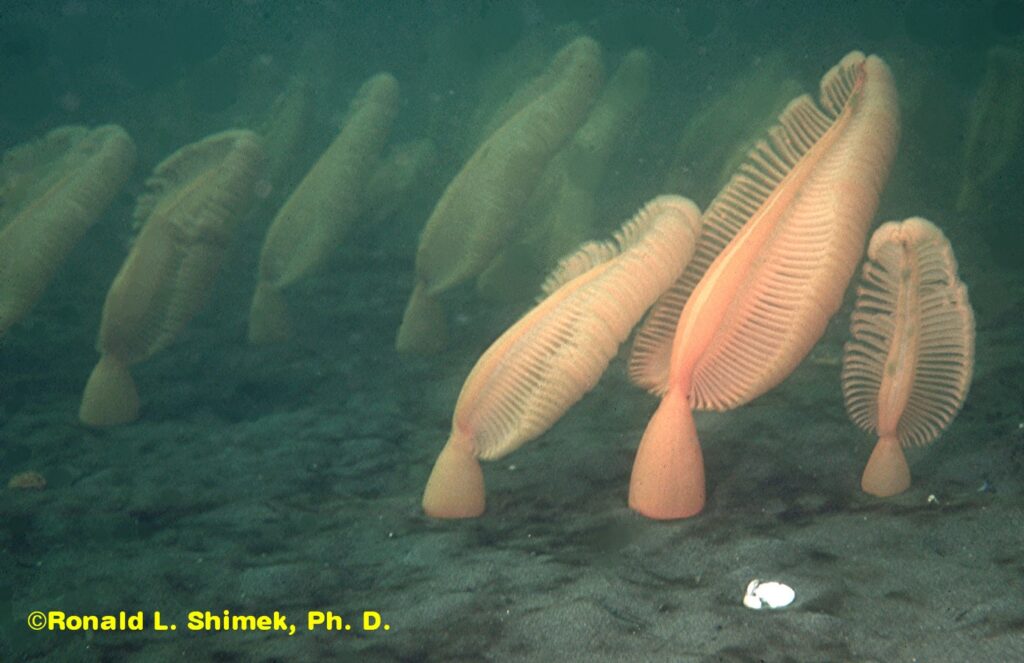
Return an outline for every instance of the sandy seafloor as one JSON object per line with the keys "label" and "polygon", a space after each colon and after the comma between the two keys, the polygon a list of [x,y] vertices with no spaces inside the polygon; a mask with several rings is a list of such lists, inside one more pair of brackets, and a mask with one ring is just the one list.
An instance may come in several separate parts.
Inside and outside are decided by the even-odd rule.
{"label": "sandy seafloor", "polygon": [[[429,192],[399,221],[357,227],[322,273],[290,292],[296,337],[282,346],[255,349],[244,342],[258,244],[274,208],[257,209],[235,246],[207,306],[174,345],[133,369],[144,406],[138,423],[107,430],[88,430],[75,419],[82,388],[97,357],[93,349],[104,293],[121,262],[133,198],[155,160],[196,135],[147,135],[131,126],[142,152],[132,182],[73,252],[33,311],[0,342],[0,482],[29,469],[46,476],[44,491],[0,490],[0,661],[699,661],[1024,662],[1024,273],[1012,268],[1020,217],[960,218],[948,210],[963,130],[967,91],[933,112],[917,86],[917,108],[904,116],[904,142],[875,222],[917,213],[932,217],[952,239],[977,315],[977,361],[972,389],[962,412],[933,446],[911,454],[913,485],[905,494],[884,501],[861,494],[858,479],[875,440],[848,421],[839,387],[841,347],[848,334],[850,297],[808,359],[781,386],[734,412],[696,415],[708,474],[708,508],[694,519],[664,523],[648,521],[625,507],[634,450],[656,401],[627,382],[622,351],[597,386],[549,432],[501,461],[485,464],[489,506],[483,518],[462,522],[431,521],[419,509],[422,487],[447,434],[457,392],[479,354],[524,308],[481,303],[468,288],[450,294],[452,349],[436,357],[404,358],[394,352],[394,337],[411,285],[416,235],[454,164],[445,164]],[[25,619],[34,610],[89,614],[145,611],[148,627],[141,633],[32,632]],[[186,613],[196,611],[286,615],[298,633],[187,632]],[[796,602],[783,611],[751,611],[740,604],[744,589],[753,578],[786,582],[796,590]],[[314,156],[334,130],[324,131],[361,78],[352,74],[321,114],[310,149]],[[349,632],[306,632],[306,613],[330,610],[357,623]],[[638,206],[658,185],[631,192],[629,178],[615,190],[615,214]],[[357,625],[362,611],[379,611],[390,630],[365,633]],[[832,61],[800,60],[807,90]],[[155,609],[179,630],[160,634],[149,628]],[[1001,261],[989,258],[991,238],[1005,237]],[[952,88],[934,81],[924,85],[927,95]]]}

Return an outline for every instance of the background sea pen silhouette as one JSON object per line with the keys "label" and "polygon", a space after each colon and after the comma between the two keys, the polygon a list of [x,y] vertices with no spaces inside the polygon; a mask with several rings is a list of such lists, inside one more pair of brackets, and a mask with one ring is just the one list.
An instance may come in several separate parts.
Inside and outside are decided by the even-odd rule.
{"label": "background sea pen silhouette", "polygon": [[97,346],[101,356],[85,385],[78,418],[89,426],[111,426],[133,421],[138,415],[139,399],[128,366],[142,361],[169,345],[204,303],[236,227],[254,199],[255,183],[264,166],[264,153],[256,133],[245,130],[228,130],[183,147],[156,166],[147,184],[147,192],[139,197],[134,215],[143,225],[105,298]]}
{"label": "background sea pen silhouette", "polygon": [[290,318],[283,290],[321,267],[366,208],[366,190],[398,110],[399,90],[397,81],[389,73],[379,73],[363,83],[352,101],[342,130],[303,178],[278,212],[267,232],[260,256],[258,281],[251,308],[248,337],[252,343],[265,343],[284,340],[290,335]]}
{"label": "background sea pen silhouette", "polygon": [[0,164],[0,336],[27,314],[46,288],[59,266],[80,238],[100,216],[130,175],[135,163],[135,145],[124,129],[116,125],[108,125],[91,129],[81,126],[66,126],[52,130],[43,137],[6,151]]}
{"label": "background sea pen silhouette", "polygon": [[445,344],[446,332],[443,309],[437,298],[446,290],[480,274],[506,244],[521,221],[521,207],[526,204],[540,179],[544,168],[585,119],[603,84],[603,69],[600,45],[590,37],[579,37],[560,50],[541,79],[543,88],[534,99],[511,117],[482,143],[446,188],[426,222],[415,257],[415,282],[396,340],[398,351],[427,353],[439,351]]}

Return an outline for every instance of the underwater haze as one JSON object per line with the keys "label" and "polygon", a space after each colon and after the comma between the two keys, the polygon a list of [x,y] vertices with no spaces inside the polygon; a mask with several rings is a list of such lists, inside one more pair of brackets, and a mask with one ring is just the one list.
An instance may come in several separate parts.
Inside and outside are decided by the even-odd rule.
{"label": "underwater haze", "polygon": [[[183,1],[51,0],[0,5],[0,661],[1024,661],[1024,0],[428,1]],[[775,610],[743,599],[753,580],[786,584],[795,598]],[[689,456],[637,454],[660,426],[690,443]],[[692,485],[664,469],[677,461]]]}

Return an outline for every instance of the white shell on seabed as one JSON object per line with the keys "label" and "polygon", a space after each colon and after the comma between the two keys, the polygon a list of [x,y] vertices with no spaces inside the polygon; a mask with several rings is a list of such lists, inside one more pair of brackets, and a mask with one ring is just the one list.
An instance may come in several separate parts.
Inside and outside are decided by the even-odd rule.
{"label": "white shell on seabed", "polygon": [[767,582],[762,582],[758,579],[754,579],[747,586],[743,602],[746,607],[757,610],[764,609],[779,609],[790,605],[795,600],[795,591],[787,585],[775,581]]}

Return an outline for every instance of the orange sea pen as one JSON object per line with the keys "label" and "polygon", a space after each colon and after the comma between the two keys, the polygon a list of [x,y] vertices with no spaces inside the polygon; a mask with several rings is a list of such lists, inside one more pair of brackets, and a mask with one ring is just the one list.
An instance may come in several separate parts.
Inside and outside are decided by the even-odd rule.
{"label": "orange sea pen", "polygon": [[799,363],[822,334],[829,318],[838,308],[863,249],[865,238],[895,151],[898,132],[897,98],[890,72],[881,59],[854,51],[842,59],[821,80],[820,107],[806,94],[791,101],[766,139],[755,145],[742,166],[705,212],[704,230],[693,261],[673,288],[663,296],[637,337],[630,366],[632,379],[664,397],[646,429],[637,453],[630,484],[629,506],[648,517],[662,519],[689,517],[701,511],[706,501],[703,462],[691,408],[725,410],[740,406],[780,383]]}
{"label": "orange sea pen", "polygon": [[891,222],[882,225],[872,236],[851,323],[852,340],[845,346],[842,379],[845,402],[850,418],[863,429],[878,433],[879,439],[864,471],[861,484],[864,491],[882,498],[897,494],[910,487],[910,471],[901,447],[928,444],[949,424],[965,400],[971,378],[974,352],[974,320],[965,285],[957,278],[957,266],[950,244],[938,228],[923,218],[911,218],[901,223]]}
{"label": "orange sea pen", "polygon": [[561,261],[542,288],[547,297],[499,337],[479,359],[462,388],[454,412],[451,434],[436,462],[425,489],[422,506],[428,515],[440,518],[478,517],[485,509],[484,479],[478,459],[496,460],[546,431],[595,384],[637,321],[658,296],[671,285],[691,257],[700,228],[700,213],[691,201],[675,196],[662,196],[650,202],[616,234],[615,242],[589,242]]}

